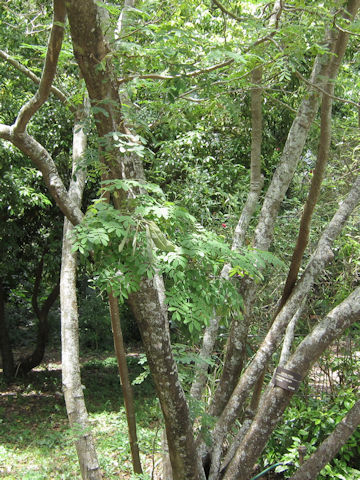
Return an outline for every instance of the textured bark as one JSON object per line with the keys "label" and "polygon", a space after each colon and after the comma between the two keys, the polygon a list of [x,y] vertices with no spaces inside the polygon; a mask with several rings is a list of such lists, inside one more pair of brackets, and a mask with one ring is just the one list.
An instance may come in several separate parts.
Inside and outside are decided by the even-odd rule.
{"label": "textured bark", "polygon": [[[307,200],[305,204],[301,219],[297,241],[293,253],[288,275],[285,284],[283,292],[278,308],[279,311],[285,303],[295,285],[302,260],[309,239],[310,231],[310,224],[320,193],[321,185],[328,160],[331,138],[331,127],[333,95],[336,78],[347,46],[349,34],[340,31],[329,65],[327,75],[327,84],[323,87],[324,93],[322,99],[320,119],[321,120],[319,145],[316,164]],[[359,1],[353,0],[348,5],[350,16],[355,15],[359,7]]]}
{"label": "textured bark", "polygon": [[359,399],[346,415],[337,425],[334,430],[322,443],[317,449],[299,468],[296,473],[292,476],[290,480],[313,480],[318,476],[322,468],[334,458],[341,448],[344,445],[360,424],[360,401]]}
{"label": "textured bark", "polygon": [[112,329],[113,333],[114,345],[122,387],[127,418],[130,447],[134,473],[142,474],[142,470],[139,452],[136,427],[136,421],[133,394],[128,372],[125,349],[123,341],[123,337],[121,327],[118,300],[111,292],[109,295],[109,303]]}
{"label": "textured bark", "polygon": [[[244,243],[246,233],[253,214],[256,208],[263,184],[263,177],[261,174],[261,154],[262,132],[262,90],[261,86],[262,76],[262,67],[258,67],[253,70],[251,79],[253,84],[251,91],[251,145],[250,190],[234,233],[232,248],[234,250],[240,250]],[[214,396],[210,410],[210,415],[219,416],[230,397],[236,385],[243,366],[248,328],[248,323],[242,315],[233,317],[227,343],[226,352],[222,374]],[[277,4],[275,8],[279,7]]]}
{"label": "textured bark", "polygon": [[[73,227],[69,220],[65,218],[64,225],[60,287],[61,319],[62,359],[62,375],[63,389],[69,422],[74,431],[75,442],[83,480],[98,480],[102,478],[93,439],[90,430],[81,381],[80,370],[78,327],[78,315],[76,287],[76,253],[72,251],[71,234]],[[84,153],[86,146],[86,137],[80,124],[75,124],[74,130],[72,179],[69,190],[69,195],[75,204],[80,205],[85,181],[86,172],[79,167],[79,161]]]}
{"label": "textured bark", "polygon": [[283,366],[287,361],[291,355],[291,351],[295,336],[295,330],[298,322],[301,317],[302,311],[303,311],[304,303],[306,299],[304,299],[302,303],[290,321],[287,327],[284,338],[281,352],[279,362],[279,366]]}
{"label": "textured bark", "polygon": [[[305,96],[300,106],[289,131],[279,164],[274,174],[271,182],[266,194],[254,238],[254,247],[263,250],[268,250],[272,241],[275,222],[282,201],[293,177],[298,162],[302,153],[309,131],[319,107],[319,103],[320,93],[315,89],[310,89]],[[316,57],[310,78],[312,84],[323,86],[326,81],[329,63],[331,58],[329,54]],[[335,33],[331,30],[331,35],[325,42],[331,51],[334,44]]]}
{"label": "textured bark", "polygon": [[[164,416],[167,439],[174,480],[200,479],[205,478],[200,459],[195,444],[189,413],[189,409],[178,376],[177,367],[172,355],[166,308],[164,301],[162,278],[156,275],[152,281],[144,280],[141,290],[132,294],[129,298],[131,306],[138,323],[147,356],[148,361]],[[154,288],[154,283],[158,284],[158,288]]]}
{"label": "textured bark", "polygon": [[226,348],[223,370],[220,380],[215,392],[211,406],[209,410],[210,415],[217,416],[221,414],[231,395],[237,383],[243,367],[243,363],[245,356],[245,351],[248,328],[248,324],[244,323],[244,318],[240,317],[232,320]]}
{"label": "textured bark", "polygon": [[[141,332],[151,371],[164,416],[170,456],[174,474],[174,480],[197,479],[204,478],[202,466],[195,447],[188,406],[178,378],[177,368],[171,349],[167,313],[164,304],[164,286],[161,278],[155,275],[154,279],[142,281],[139,291],[131,295],[129,300]],[[106,174],[108,178],[131,178],[144,179],[141,161],[135,156],[121,157],[118,150],[112,144],[108,134],[115,131],[130,133],[124,124],[116,80],[113,74],[109,57],[109,47],[102,32],[101,17],[97,4],[92,0],[79,0],[75,1],[66,1],[66,5],[75,55],[88,89],[92,105],[101,107],[107,114],[99,112],[94,115],[99,136],[104,141],[103,150],[106,155],[102,160],[107,170]],[[98,68],[101,61],[104,68]]]}
{"label": "textured bark", "polygon": [[0,349],[2,360],[2,364],[3,376],[6,381],[12,381],[15,371],[14,359],[9,336],[8,327],[5,316],[5,294],[3,285],[0,279]]}
{"label": "textured bark", "polygon": [[216,339],[219,326],[219,317],[214,314],[210,320],[209,325],[205,329],[202,342],[202,346],[199,355],[198,362],[196,366],[195,376],[190,391],[190,396],[195,400],[200,400],[205,386],[207,381],[208,363],[208,359],[210,359],[214,349]]}
{"label": "textured bark", "polygon": [[233,250],[238,250],[244,245],[245,236],[253,214],[256,208],[264,180],[261,174],[261,155],[262,133],[262,90],[261,86],[262,76],[262,67],[258,67],[253,70],[251,79],[253,86],[251,90],[251,155],[250,178],[250,191],[247,198],[234,233],[233,243],[232,246]]}
{"label": "textured bark", "polygon": [[357,178],[352,189],[342,203],[322,235],[314,252],[302,276],[285,305],[275,319],[264,340],[252,361],[242,375],[230,399],[212,432],[213,444],[212,462],[220,462],[223,441],[229,429],[239,414],[251,390],[256,383],[271,356],[279,345],[287,325],[310,290],[316,278],[323,270],[328,261],[333,257],[331,246],[335,238],[340,232],[351,213],[360,201],[360,178]]}
{"label": "textured bark", "polygon": [[62,376],[63,390],[70,427],[72,428],[78,457],[80,465],[82,480],[98,480],[102,478],[93,440],[90,430],[81,381],[78,338],[78,317],[76,293],[76,254],[71,251],[72,245],[69,237],[73,228],[69,220],[65,219],[64,224],[60,293],[61,305],[61,328],[62,350]]}
{"label": "textured bark", "polygon": [[78,205],[70,198],[58,172],[56,165],[52,158],[45,148],[30,135],[26,132],[17,134],[14,132],[14,128],[6,125],[0,124],[0,138],[9,141],[18,148],[23,154],[27,155],[42,174],[45,183],[48,189],[50,194],[64,215],[75,225],[81,222],[83,215]]}
{"label": "textured bark", "polygon": [[[261,410],[257,414],[252,425],[245,436],[226,472],[223,480],[248,480],[255,462],[261,453],[274,429],[280,420],[286,407],[294,393],[274,386],[267,390],[266,398],[262,401]],[[306,376],[312,365],[322,354],[336,338],[340,336],[344,330],[360,319],[360,286],[340,304],[331,311],[325,318],[301,343],[294,354],[286,364],[284,368],[298,373],[302,379]]]}

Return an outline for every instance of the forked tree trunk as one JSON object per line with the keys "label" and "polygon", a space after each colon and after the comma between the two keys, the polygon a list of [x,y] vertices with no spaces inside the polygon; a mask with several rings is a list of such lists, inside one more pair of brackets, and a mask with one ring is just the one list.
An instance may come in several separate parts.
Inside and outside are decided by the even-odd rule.
{"label": "forked tree trunk", "polygon": [[[61,323],[62,357],[62,375],[63,389],[70,426],[73,430],[80,467],[83,480],[101,480],[102,476],[100,470],[93,438],[90,429],[84,398],[80,372],[78,315],[76,277],[76,253],[72,251],[72,245],[71,234],[74,227],[69,220],[65,218],[64,223],[60,285]],[[73,137],[73,162],[72,177],[68,194],[72,201],[80,208],[86,175],[86,171],[80,166],[80,162],[85,152],[87,139],[82,127],[83,116],[88,114],[86,106],[85,111],[79,113],[80,118],[75,122]]]}
{"label": "forked tree trunk", "polygon": [[17,365],[17,373],[22,374],[26,374],[42,362],[48,340],[49,327],[48,320],[49,311],[59,296],[60,288],[59,283],[55,285],[41,307],[39,306],[38,301],[43,270],[44,259],[44,255],[43,255],[36,271],[35,281],[32,298],[32,306],[38,320],[36,340],[36,344],[32,353]]}
{"label": "forked tree trunk", "polygon": [[[240,445],[224,476],[224,480],[248,480],[254,464],[264,448],[271,434],[281,418],[294,393],[277,386],[270,386],[267,390],[261,406],[251,426]],[[340,336],[345,329],[360,320],[360,286],[351,294],[339,305],[333,309],[301,343],[284,367],[288,370],[297,373],[302,380],[307,374],[313,363],[320,357],[333,341]],[[353,414],[357,418],[358,412]]]}
{"label": "forked tree trunk", "polygon": [[[170,457],[173,468],[174,480],[196,480],[205,478],[200,459],[195,445],[188,405],[178,377],[177,367],[172,353],[167,314],[164,302],[164,286],[161,278],[156,276],[151,280],[143,280],[138,291],[130,295],[129,300],[139,326],[151,371],[157,391],[165,421]],[[101,107],[101,112],[94,114],[99,136],[106,141],[112,132],[130,133],[125,125],[121,110],[121,103],[110,61],[107,56],[109,48],[102,31],[101,16],[97,3],[92,0],[74,0],[66,2],[75,57],[83,75],[92,104]],[[141,159],[131,156],[122,156],[109,140],[104,146],[102,159],[108,179],[133,178],[144,181]],[[103,61],[105,69],[100,69],[98,64]],[[123,192],[119,192],[119,199],[124,198]],[[111,161],[106,160],[111,156]]]}

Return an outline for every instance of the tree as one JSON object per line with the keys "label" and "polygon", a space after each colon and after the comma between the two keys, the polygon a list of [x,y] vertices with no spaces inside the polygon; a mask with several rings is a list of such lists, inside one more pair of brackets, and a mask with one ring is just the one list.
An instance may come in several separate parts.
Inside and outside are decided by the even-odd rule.
{"label": "tree", "polygon": [[[68,221],[77,226],[75,248],[92,258],[100,285],[111,294],[129,302],[137,321],[164,418],[173,479],[248,479],[257,460],[300,382],[327,347],[360,317],[359,287],[326,312],[323,319],[301,342],[282,366],[291,381],[282,379],[280,370],[263,388],[265,372],[282,340],[288,325],[333,257],[333,244],[360,200],[360,181],[356,180],[323,232],[303,271],[299,274],[309,236],[309,228],[330,150],[330,124],[335,83],[354,25],[352,21],[359,9],[359,1],[352,0],[338,8],[328,7],[304,8],[295,2],[275,2],[271,13],[244,7],[240,13],[216,1],[214,13],[199,3],[182,2],[168,13],[157,2],[137,5],[131,30],[121,35],[121,8],[88,0],[67,1],[55,0],[53,26],[38,92],[20,111],[13,125],[0,124],[0,138],[10,142],[28,156],[40,171],[51,194]],[[146,182],[142,157],[144,149],[135,129],[141,130],[141,113],[137,113],[131,87],[150,110],[149,117],[159,109],[159,94],[171,114],[174,101],[202,102],[201,95],[210,97],[210,102],[221,95],[230,105],[232,97],[231,81],[239,89],[251,90],[251,179],[249,196],[233,236],[231,249],[221,238],[199,226],[191,215],[177,206],[164,202],[156,186]],[[66,189],[51,155],[26,129],[29,120],[46,100],[51,91],[63,101],[64,97],[52,87],[61,46],[65,13],[68,17],[74,55],[89,95],[97,137],[98,153],[103,189],[100,198],[89,208],[84,220],[79,204]],[[252,313],[257,303],[259,280],[264,282],[266,263],[281,264],[268,252],[273,242],[277,218],[311,131],[315,138],[314,122],[321,102],[318,155],[284,290],[252,358],[246,359],[246,336],[254,322]],[[185,320],[192,332],[203,327],[196,317],[204,317],[203,345],[200,355],[201,363],[192,388],[194,399],[201,403],[205,385],[209,378],[206,371],[223,316],[230,321],[223,372],[210,399],[208,411],[212,417],[211,431],[201,428],[191,415],[172,350],[168,317],[170,313],[173,321]],[[262,111],[260,98],[272,89],[283,91],[288,86],[296,97],[293,119],[273,174],[266,173],[264,198],[253,235],[253,249],[249,251],[243,246],[262,188],[260,166]],[[125,107],[119,87],[127,84],[134,103]],[[283,99],[274,94],[271,100],[292,103],[286,92]],[[198,28],[188,17],[195,10],[199,19]],[[234,436],[231,431],[237,419],[241,424]],[[295,17],[300,27],[286,28]],[[223,34],[223,46],[212,51]],[[111,34],[116,24],[120,36]],[[153,85],[155,81],[165,82],[161,87]],[[177,41],[169,40],[169,30]],[[312,21],[316,27],[307,30]]]}

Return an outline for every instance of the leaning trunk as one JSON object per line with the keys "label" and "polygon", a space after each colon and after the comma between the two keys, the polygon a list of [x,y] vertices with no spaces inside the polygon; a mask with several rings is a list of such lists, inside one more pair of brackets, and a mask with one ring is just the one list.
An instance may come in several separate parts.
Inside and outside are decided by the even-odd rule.
{"label": "leaning trunk", "polygon": [[65,218],[64,225],[60,290],[61,313],[62,366],[62,375],[63,389],[70,426],[73,432],[83,480],[101,480],[101,474],[92,436],[89,430],[88,416],[85,404],[80,374],[78,331],[78,314],[76,292],[76,255],[72,250],[72,244],[69,236],[73,228],[69,221]]}

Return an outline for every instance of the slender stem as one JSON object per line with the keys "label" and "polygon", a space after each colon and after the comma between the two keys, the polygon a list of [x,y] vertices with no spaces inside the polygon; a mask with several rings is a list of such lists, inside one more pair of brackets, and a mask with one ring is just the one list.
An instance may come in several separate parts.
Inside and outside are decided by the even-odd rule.
{"label": "slender stem", "polygon": [[136,421],[134,405],[133,393],[129,377],[126,359],[126,354],[123,341],[123,337],[121,327],[118,300],[111,291],[108,296],[109,300],[109,304],[115,351],[116,355],[123,393],[128,426],[129,439],[134,473],[141,474],[142,470],[139,452],[136,427]]}

